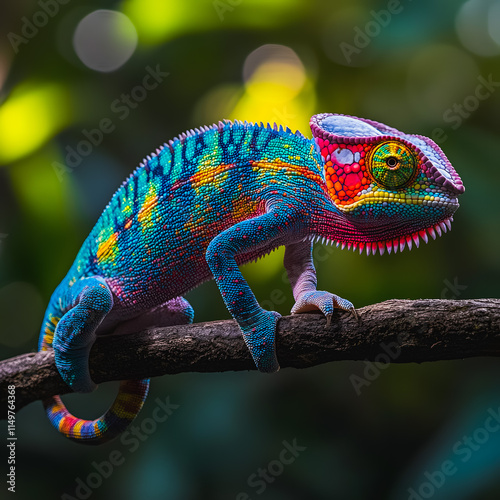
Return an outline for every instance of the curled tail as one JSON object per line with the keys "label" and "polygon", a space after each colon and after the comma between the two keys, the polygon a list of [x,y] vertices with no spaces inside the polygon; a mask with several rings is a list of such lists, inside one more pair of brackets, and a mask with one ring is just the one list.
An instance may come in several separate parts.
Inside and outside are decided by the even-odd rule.
{"label": "curled tail", "polygon": [[[45,315],[39,342],[39,351],[54,350],[57,369],[67,384],[78,392],[90,392],[96,387],[90,376],[88,365],[88,355],[95,338],[96,329],[112,307],[113,303],[111,292],[102,278],[94,277],[82,279],[69,289],[62,299],[50,305]],[[43,401],[48,418],[56,429],[70,439],[80,443],[91,444],[100,444],[112,439],[125,430],[142,408],[149,389],[149,379],[122,381],[116,398],[111,407],[100,417],[94,420],[80,419],[70,414],[59,396],[51,397]]]}
{"label": "curled tail", "polygon": [[112,406],[100,417],[94,420],[80,419],[70,414],[59,396],[54,396],[43,401],[46,413],[53,426],[66,437],[77,442],[85,444],[102,444],[112,439],[123,432],[140,411],[148,394],[149,384],[149,379],[121,381],[118,394]]}

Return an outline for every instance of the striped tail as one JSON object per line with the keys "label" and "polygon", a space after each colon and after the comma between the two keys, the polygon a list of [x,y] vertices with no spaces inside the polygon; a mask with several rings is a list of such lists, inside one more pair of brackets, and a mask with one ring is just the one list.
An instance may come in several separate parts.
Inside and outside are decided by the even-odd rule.
{"label": "striped tail", "polygon": [[[141,410],[147,396],[149,387],[149,379],[121,381],[118,394],[111,407],[100,417],[94,420],[79,419],[71,414],[66,408],[60,396],[53,396],[42,401],[47,415],[54,428],[71,440],[84,444],[102,444],[114,438],[124,431]],[[39,351],[45,351],[51,349],[55,330],[60,318],[48,312],[44,322],[44,327],[40,336]]]}
{"label": "striped tail", "polygon": [[54,396],[43,401],[47,416],[54,427],[67,438],[82,444],[102,444],[114,438],[125,430],[142,408],[149,390],[149,379],[121,381],[118,394],[113,404],[105,414],[94,420],[80,419],[70,414],[59,396]]}

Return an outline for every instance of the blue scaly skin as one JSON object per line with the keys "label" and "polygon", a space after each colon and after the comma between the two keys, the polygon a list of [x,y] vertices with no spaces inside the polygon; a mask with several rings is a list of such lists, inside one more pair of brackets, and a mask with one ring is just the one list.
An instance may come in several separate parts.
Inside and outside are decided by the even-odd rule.
{"label": "blue scaly skin", "polygon": [[[353,304],[331,293],[316,290],[316,275],[312,258],[312,242],[319,238],[368,253],[401,250],[446,230],[458,205],[457,196],[464,191],[462,182],[440,148],[427,137],[409,135],[376,122],[342,115],[322,114],[311,117],[312,139],[270,125],[226,122],[189,131],[149,155],[116,192],[83,245],[69,271],[52,296],[43,321],[39,350],[54,349],[58,372],[74,391],[88,392],[96,388],[89,374],[88,357],[96,336],[112,332],[124,334],[150,327],[193,322],[193,309],[181,296],[208,279],[214,278],[227,308],[236,321],[259,371],[272,373],[280,369],[275,351],[275,332],[279,313],[262,310],[237,266],[257,258],[284,244],[285,263],[295,299],[292,314],[319,308],[329,320],[335,307],[354,312]],[[149,380],[122,381],[116,401],[104,415],[93,421],[72,417],[58,396],[43,401],[51,422],[64,435],[80,443],[102,443],[122,432],[138,413],[147,395]]]}

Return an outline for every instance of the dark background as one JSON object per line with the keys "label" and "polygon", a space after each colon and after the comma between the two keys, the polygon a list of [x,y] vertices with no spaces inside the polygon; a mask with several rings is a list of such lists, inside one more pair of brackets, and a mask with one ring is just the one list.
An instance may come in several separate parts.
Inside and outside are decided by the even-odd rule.
{"label": "dark background", "polygon": [[[405,131],[436,138],[467,186],[450,234],[410,252],[370,257],[345,251],[317,249],[319,285],[351,300],[358,307],[391,298],[460,298],[499,297],[500,259],[499,211],[500,1],[433,1],[205,0],[195,1],[147,0],[101,1],[2,2],[0,16],[0,358],[35,350],[45,304],[114,191],[147,153],[185,130],[225,118],[277,122],[309,134],[308,117],[319,112],[345,113],[378,120]],[[255,373],[187,374],[153,379],[150,396],[136,422],[142,437],[115,441],[98,448],[81,447],[64,439],[50,426],[39,401],[17,413],[16,498],[207,499],[482,499],[500,499],[500,429],[485,424],[492,413],[499,413],[499,363],[493,357],[460,361],[375,367],[375,377],[364,362],[337,362],[305,370],[286,369],[271,377]],[[90,69],[75,53],[74,42],[97,46],[89,58],[106,65],[107,53],[97,31],[83,43],[75,34],[80,21],[99,8],[123,12],[130,19],[123,29],[106,30],[115,43],[114,57],[139,38],[132,56],[113,72]],[[282,250],[257,263],[243,269],[261,304],[287,314],[293,304],[289,285],[283,281]],[[189,294],[197,322],[229,317],[215,285],[209,282]],[[117,386],[107,383],[91,396],[71,395],[64,399],[77,416],[94,419],[111,401]],[[166,75],[154,90],[138,91],[149,68],[158,68]],[[163,422],[153,421],[158,402],[167,398],[179,407]],[[351,376],[367,377],[373,378],[357,395]],[[70,164],[67,148],[79,148],[89,154]],[[282,451],[295,441],[301,447],[297,457]],[[255,479],[259,468],[270,470],[269,481]],[[7,448],[3,450],[0,470],[7,472]],[[86,130],[96,143],[85,151]],[[122,94],[137,96],[126,105]],[[104,119],[106,132],[98,136]]]}

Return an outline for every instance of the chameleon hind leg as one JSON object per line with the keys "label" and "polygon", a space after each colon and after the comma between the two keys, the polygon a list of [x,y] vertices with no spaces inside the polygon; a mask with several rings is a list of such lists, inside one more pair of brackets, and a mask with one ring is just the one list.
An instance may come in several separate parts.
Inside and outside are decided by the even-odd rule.
{"label": "chameleon hind leg", "polygon": [[119,324],[113,331],[114,334],[125,334],[138,332],[149,328],[193,323],[194,314],[194,310],[187,300],[182,297],[177,297],[149,310],[135,318]]}
{"label": "chameleon hind leg", "polygon": [[[123,432],[137,415],[141,409],[148,393],[149,385],[149,379],[121,381],[118,394],[114,402],[105,414],[94,420],[86,420],[75,417],[67,410],[60,397],[56,396],[43,401],[46,412],[53,426],[69,439],[86,444],[101,444],[112,439]],[[150,326],[165,326],[192,322],[193,316],[193,310],[185,299],[178,297],[148,311],[128,322],[122,323],[122,333],[130,332]],[[45,339],[50,340],[50,326],[42,343],[42,350],[46,350]],[[56,320],[50,323],[55,324]],[[128,325],[127,329],[123,325]]]}
{"label": "chameleon hind leg", "polygon": [[52,343],[52,347],[54,351],[56,366],[64,381],[76,392],[92,392],[96,387],[90,376],[88,360],[90,350],[96,338],[96,330],[113,306],[113,299],[111,291],[102,277],[90,277],[81,279],[72,285],[62,299],[63,307],[68,310],[61,318],[56,327]]}

